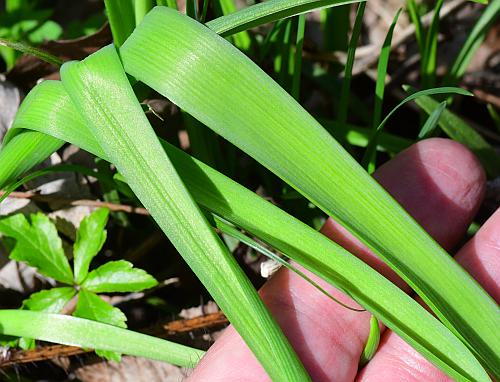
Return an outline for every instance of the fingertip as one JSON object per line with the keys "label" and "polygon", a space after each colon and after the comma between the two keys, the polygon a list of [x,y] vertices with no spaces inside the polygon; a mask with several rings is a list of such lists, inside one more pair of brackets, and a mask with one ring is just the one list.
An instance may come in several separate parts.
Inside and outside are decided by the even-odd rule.
{"label": "fingertip", "polygon": [[493,298],[496,302],[500,302],[500,282],[499,278],[500,272],[500,209],[498,209],[481,228],[478,232],[456,255],[457,260],[483,287]]}
{"label": "fingertip", "polygon": [[392,195],[422,226],[428,230],[441,245],[448,249],[454,245],[467,228],[476,212],[484,196],[486,181],[486,175],[481,165],[473,153],[460,143],[445,138],[432,138],[419,142],[402,152],[393,160],[386,163],[377,170],[375,177]]}

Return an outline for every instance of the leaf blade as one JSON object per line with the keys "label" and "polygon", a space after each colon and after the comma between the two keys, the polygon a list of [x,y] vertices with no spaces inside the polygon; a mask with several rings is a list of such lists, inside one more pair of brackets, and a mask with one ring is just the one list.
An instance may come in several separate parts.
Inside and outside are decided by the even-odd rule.
{"label": "leaf blade", "polygon": [[108,219],[109,211],[108,209],[100,208],[84,218],[81,222],[76,235],[76,240],[73,247],[74,261],[74,279],[77,284],[81,284],[87,276],[90,263],[94,257],[98,254],[107,238],[107,234],[105,228]]}
{"label": "leaf blade", "polygon": [[70,287],[63,287],[59,288],[55,288],[34,293],[27,299],[23,301],[23,307],[33,311],[39,311],[49,313],[60,313],[64,307],[76,294],[75,289]]}
{"label": "leaf blade", "polygon": [[418,135],[418,139],[422,139],[430,135],[435,129],[438,126],[439,120],[444,110],[445,110],[448,102],[444,101],[439,104],[439,105],[429,116],[425,123],[422,127]]}
{"label": "leaf blade", "polygon": [[73,277],[69,263],[64,253],[61,240],[54,225],[44,213],[31,214],[31,225],[22,214],[17,214],[0,220],[0,232],[12,238],[16,239],[16,244],[10,255],[11,259],[24,262],[31,266],[37,268],[39,272],[49,277],[67,284],[71,284]]}
{"label": "leaf blade", "polygon": [[[127,180],[129,185],[189,265],[202,281],[216,301],[256,355],[272,378],[279,380],[308,380],[308,375],[290,345],[251,284],[230,253],[211,228],[179,177],[175,169],[161,147],[153,130],[142,110],[128,81],[117,52],[113,46],[107,46],[79,63],[64,64],[61,70],[62,81],[72,101],[79,109],[100,145]],[[165,7],[155,7],[156,10],[177,12]],[[271,352],[278,356],[272,360],[267,356]],[[190,20],[205,29],[202,25],[191,19]],[[154,10],[146,16],[145,21]]]}
{"label": "leaf blade", "polygon": [[[500,373],[500,343],[489,343],[487,339],[499,324],[498,309],[491,299],[449,255],[378,185],[358,165],[309,114],[246,57],[217,35],[177,13],[157,8],[150,13],[122,47],[121,54],[126,71],[168,98],[222,136],[246,152],[294,187],[316,205],[343,225],[383,259],[419,294],[450,330],[464,338],[490,368]],[[211,67],[211,78],[224,78],[225,82],[195,81],[202,75],[206,75],[206,67]],[[179,66],[180,57],[189,58],[191,64],[188,68]],[[279,113],[269,108],[268,104],[279,105]],[[176,30],[183,30],[182,40],[177,34]],[[241,102],[245,102],[246,108],[237,107]],[[460,295],[446,292],[460,290]],[[169,66],[168,74],[160,69]],[[198,46],[203,46],[203,54],[199,53]],[[469,321],[475,325],[463,325]]]}
{"label": "leaf blade", "polygon": [[19,336],[68,345],[86,348],[97,348],[112,351],[116,351],[131,355],[140,356],[161,361],[168,362],[181,366],[192,367],[200,360],[205,352],[168,341],[105,324],[70,316],[19,310],[0,310],[0,334]]}
{"label": "leaf blade", "polygon": [[[439,121],[439,125],[444,132],[451,138],[463,144],[471,150],[478,158],[490,177],[495,177],[500,175],[500,162],[499,157],[491,145],[478,133],[470,126],[458,116],[449,110],[444,110]],[[428,114],[431,114],[439,106],[439,102],[429,97],[425,96],[415,99],[416,104]]]}
{"label": "leaf blade", "polygon": [[[466,369],[474,370],[478,365],[474,358],[467,355],[469,351],[437,321],[416,302],[371,268],[318,232],[292,217],[272,204],[164,141],[163,145],[186,185],[199,204],[208,210],[241,227],[273,246],[311,271],[350,295],[381,319],[386,325],[424,354],[433,362],[455,378],[465,380],[485,380],[485,374],[478,371],[474,377],[464,379],[464,375],[469,375]],[[61,127],[51,126],[50,130],[60,138],[69,140],[73,143],[93,153],[100,153],[109,159],[96,142],[83,120],[74,120],[75,108],[69,106],[60,117]],[[39,90],[57,92],[61,98],[68,97],[60,83],[42,83]],[[43,124],[43,116],[32,109],[26,112],[31,112],[36,118],[25,118],[23,122],[32,124],[23,127],[40,128]],[[37,100],[50,99],[57,105],[64,104],[64,100],[57,97],[43,97],[43,92],[36,92]],[[87,131],[88,137],[83,141],[76,141],[72,129],[82,132]],[[67,115],[75,124],[64,123],[63,114]],[[41,102],[37,107],[45,108],[51,106]],[[442,354],[452,354],[447,358],[442,358]]]}
{"label": "leaf blade", "polygon": [[208,22],[206,26],[222,36],[228,36],[254,27],[281,19],[305,13],[311,10],[360,2],[362,0],[271,0],[248,7],[241,10]]}
{"label": "leaf blade", "polygon": [[131,292],[141,291],[156,286],[158,283],[155,278],[143,270],[137,268],[133,268],[133,264],[124,260],[111,261],[90,272],[81,286],[87,290],[96,293]]}

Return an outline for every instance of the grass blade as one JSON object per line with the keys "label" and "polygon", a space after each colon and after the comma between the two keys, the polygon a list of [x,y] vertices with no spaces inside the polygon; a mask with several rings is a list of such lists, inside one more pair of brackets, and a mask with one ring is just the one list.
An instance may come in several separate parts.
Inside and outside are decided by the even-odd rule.
{"label": "grass blade", "polygon": [[437,55],[438,33],[440,13],[444,0],[437,0],[434,10],[433,17],[429,29],[426,34],[425,39],[425,44],[423,50],[423,54],[421,57],[421,74],[422,88],[427,88],[434,86],[436,78]]}
{"label": "grass blade", "polygon": [[207,15],[209,2],[211,0],[203,0],[203,6],[202,11],[200,17],[200,22],[204,23]]}
{"label": "grass blade", "polygon": [[216,19],[205,24],[211,29],[222,36],[227,36],[265,24],[285,18],[294,16],[314,10],[329,7],[360,2],[364,0],[270,0],[265,2],[259,3],[241,10]]}
{"label": "grass blade", "polygon": [[[353,255],[315,230],[289,215],[271,203],[165,142],[163,146],[192,195],[202,207],[242,228],[271,245],[309,270],[342,290],[354,298],[433,362],[458,380],[487,380],[486,375],[464,345],[408,295]],[[15,121],[14,129],[31,128],[44,129],[43,115],[37,111],[63,104],[65,108],[60,110],[60,125],[52,125],[48,129],[59,138],[70,141],[86,150],[110,160],[100,146],[81,117],[74,119],[78,114],[73,105],[63,100],[69,98],[59,82],[47,81],[38,86],[35,94],[27,95],[36,97],[30,108],[22,110]],[[85,139],[76,142],[75,137],[81,137],[82,132],[87,135]],[[73,130],[81,132],[74,135]]]}
{"label": "grass blade", "polygon": [[293,19],[289,19],[284,22],[286,23],[282,40],[280,43],[280,51],[277,56],[275,60],[275,70],[278,76],[278,82],[282,87],[288,91],[291,91],[290,80],[290,59],[292,48],[292,28],[294,24]]}
{"label": "grass blade", "polygon": [[78,165],[56,165],[45,168],[31,173],[27,175],[21,179],[5,187],[3,193],[0,197],[0,204],[8,197],[10,193],[14,191],[19,187],[32,180],[50,173],[65,172],[76,172],[90,177],[94,177],[98,179],[103,180],[103,176],[97,172],[94,171],[86,167]]}
{"label": "grass blade", "polygon": [[[316,205],[343,225],[383,259],[405,279],[449,328],[472,347],[491,370],[500,375],[500,341],[491,341],[491,335],[500,325],[498,307],[486,293],[470,277],[345,151],[293,98],[282,89],[248,58],[215,33],[181,14],[166,8],[156,8],[150,13],[122,47],[121,54],[126,71],[168,98],[222,136],[246,152],[294,187]],[[187,68],[181,64],[187,56],[192,64]],[[202,75],[206,81],[196,81]],[[184,33],[179,37],[178,30]]]}
{"label": "grass blade", "polygon": [[419,140],[429,136],[435,130],[438,125],[439,121],[444,110],[445,110],[448,102],[444,101],[439,104],[439,105],[429,116],[424,125],[421,129],[418,135]]}
{"label": "grass blade", "polygon": [[120,352],[125,354],[143,357],[171,363],[185,367],[194,367],[205,353],[203,351],[191,348],[168,341],[117,327],[89,320],[69,316],[24,310],[0,310],[0,334],[31,338],[73,346]]}
{"label": "grass blade", "polygon": [[[250,49],[252,42],[249,33],[242,29],[239,33],[235,33],[227,34],[227,36],[232,35],[232,39],[236,47],[237,47],[241,50],[246,51]],[[234,0],[217,0],[215,5],[219,7],[218,8],[222,17],[234,17],[234,15],[238,13],[235,5]],[[211,23],[210,21],[207,25]]]}
{"label": "grass blade", "polygon": [[494,106],[492,104],[488,104],[487,106],[487,110],[490,116],[490,117],[493,121],[498,132],[500,132],[500,114],[496,111]]}
{"label": "grass blade", "polygon": [[411,21],[415,27],[415,36],[420,53],[420,56],[423,57],[424,55],[424,34],[420,16],[418,8],[415,0],[407,0],[407,10]]}
{"label": "grass blade", "polygon": [[3,163],[0,167],[0,185],[4,187],[29,170],[49,157],[54,152],[63,146],[64,142],[47,135],[36,132],[22,132],[15,136],[11,133],[12,138],[8,145],[4,145],[0,151],[0,163]]}
{"label": "grass blade", "polygon": [[4,46],[18,51],[24,54],[30,55],[58,67],[62,65],[63,61],[57,57],[49,53],[37,48],[31,46],[25,43],[18,41],[19,42],[9,40],[4,38],[0,38],[0,46]]}
{"label": "grass blade", "polygon": [[304,38],[306,22],[305,15],[302,14],[297,17],[297,28],[295,49],[293,69],[292,86],[291,95],[298,101],[300,97],[300,90],[302,71],[302,59]]}
{"label": "grass blade", "polygon": [[350,23],[350,14],[351,6],[342,6],[344,7],[339,7],[323,9],[320,14],[321,16],[321,27],[323,39],[323,48],[327,51],[347,51],[348,45],[348,39]]}
{"label": "grass blade", "polygon": [[133,0],[104,0],[105,6],[115,45],[119,48],[131,33],[135,27],[135,16]]}
{"label": "grass blade", "polygon": [[467,39],[462,47],[449,71],[443,80],[443,84],[452,86],[458,83],[458,82],[465,72],[472,58],[484,39],[487,32],[500,15],[500,1],[496,0],[491,2],[486,8],[479,19],[474,26]]}
{"label": "grass blade", "polygon": [[153,8],[153,0],[134,0],[135,25],[139,25],[142,20],[147,13]]}
{"label": "grass blade", "polygon": [[373,315],[370,320],[370,332],[365,347],[361,356],[360,363],[360,367],[364,366],[367,363],[371,360],[377,351],[380,340],[380,335],[379,322]]}
{"label": "grass blade", "polygon": [[468,96],[472,96],[472,93],[460,88],[450,87],[443,87],[439,88],[434,88],[422,90],[414,93],[408,96],[389,112],[387,115],[372,132],[372,135],[364,156],[362,161],[367,167],[375,158],[376,146],[378,141],[378,137],[380,133],[389,119],[396,111],[407,103],[420,97],[439,94],[458,94]]}
{"label": "grass blade", "polygon": [[360,312],[364,312],[364,309],[350,307],[335,298],[318,284],[310,278],[303,272],[291,264],[262,245],[238,230],[237,228],[227,223],[220,218],[214,215],[214,222],[217,229],[226,234],[231,236],[249,247],[280,264],[282,266],[297,274],[320,292],[338,304],[349,310]]}
{"label": "grass blade", "polygon": [[196,20],[197,20],[197,0],[186,0],[185,5],[186,3],[186,15]]}
{"label": "grass blade", "polygon": [[402,9],[399,9],[392,22],[388,31],[382,47],[378,62],[375,95],[375,102],[372,126],[375,130],[380,123],[382,112],[382,107],[385,90],[385,80],[387,75],[387,71],[391,50],[392,36]]}
{"label": "grass blade", "polygon": [[[494,149],[483,137],[458,116],[449,110],[444,110],[438,123],[441,129],[451,138],[463,144],[473,151],[480,161],[490,178],[494,178],[500,176],[500,163],[499,156]],[[439,107],[439,102],[427,96],[414,99],[418,106],[424,110],[428,114],[430,114]]]}
{"label": "grass blade", "polygon": [[376,150],[368,150],[371,147],[376,147],[376,142],[377,136],[376,132],[381,119],[383,102],[385,90],[385,82],[387,74],[387,70],[391,51],[391,46],[393,34],[398,19],[402,9],[400,8],[396,14],[390,26],[384,41],[378,61],[377,72],[377,76],[375,90],[375,100],[372,123],[372,128],[374,132],[371,145],[369,145],[364,157],[362,163],[369,173],[371,173],[375,170]]}
{"label": "grass blade", "polygon": [[219,166],[223,161],[221,157],[221,152],[218,143],[218,137],[214,132],[184,111],[183,114],[183,118],[189,138],[190,149],[193,156],[214,168],[219,168]]}
{"label": "grass blade", "polygon": [[337,119],[339,123],[345,123],[347,120],[347,116],[349,104],[350,92],[350,87],[352,79],[352,71],[354,63],[355,55],[361,32],[364,12],[366,7],[366,2],[361,2],[358,6],[357,10],[351,38],[349,42],[347,54],[347,60],[345,65],[344,78],[342,84],[339,106],[338,116]]}
{"label": "grass blade", "polygon": [[177,10],[178,9],[177,5],[177,1],[175,0],[158,0],[156,1],[157,5],[163,6],[167,6],[169,7]]}
{"label": "grass blade", "polygon": [[[179,177],[175,169],[165,154],[128,81],[117,52],[113,46],[107,46],[79,63],[66,63],[61,70],[62,82],[71,99],[86,121],[97,141],[112,162],[127,180],[130,187],[202,282],[252,350],[270,376],[274,380],[293,381],[309,380],[308,375],[285,337],[234,258],[211,228]],[[191,22],[205,29],[202,25],[189,18]],[[179,13],[164,7],[159,9]]]}

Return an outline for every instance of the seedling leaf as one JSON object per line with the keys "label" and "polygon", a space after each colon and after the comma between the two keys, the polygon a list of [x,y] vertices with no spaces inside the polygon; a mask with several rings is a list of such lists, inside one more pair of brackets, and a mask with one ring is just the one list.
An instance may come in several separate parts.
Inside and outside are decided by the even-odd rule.
{"label": "seedling leaf", "polygon": [[[488,142],[466,122],[461,118],[449,110],[444,110],[438,123],[442,130],[451,138],[461,143],[474,152],[486,170],[489,177],[496,177],[500,175],[500,163],[499,156]],[[422,108],[425,112],[429,114],[439,107],[439,102],[427,96],[414,99],[418,106]]]}
{"label": "seedling leaf", "polygon": [[362,162],[367,166],[374,157],[374,152],[376,151],[376,147],[380,133],[389,119],[396,111],[407,103],[420,97],[439,94],[458,94],[468,96],[472,96],[472,93],[466,90],[460,88],[454,87],[437,87],[439,88],[434,88],[422,90],[411,94],[404,99],[395,107],[394,107],[372,132],[372,136],[371,137],[364,156]]}
{"label": "seedling leaf", "polygon": [[61,282],[68,284],[72,284],[73,276],[69,263],[64,253],[61,240],[58,235],[56,227],[44,213],[31,214],[31,225],[23,214],[17,214],[0,220],[0,231],[7,236],[16,239],[16,244],[10,255],[10,259],[24,262],[31,266],[37,268],[40,273]]}
{"label": "seedling leaf", "polygon": [[102,208],[100,208],[84,218],[81,222],[76,235],[76,240],[74,244],[74,276],[76,284],[81,284],[87,276],[89,267],[91,261],[98,253],[106,240],[107,234],[105,228],[108,218],[109,210]]}
{"label": "seedling leaf", "polygon": [[90,272],[81,286],[87,290],[97,293],[126,292],[130,292],[139,291],[150,288],[158,284],[154,277],[150,275],[142,269],[134,268],[132,263],[123,260],[109,262]]}
{"label": "seedling leaf", "polygon": [[42,311],[48,313],[60,313],[66,305],[76,294],[76,290],[71,287],[63,287],[59,288],[55,288],[34,293],[27,299],[23,301],[23,307],[33,311]]}

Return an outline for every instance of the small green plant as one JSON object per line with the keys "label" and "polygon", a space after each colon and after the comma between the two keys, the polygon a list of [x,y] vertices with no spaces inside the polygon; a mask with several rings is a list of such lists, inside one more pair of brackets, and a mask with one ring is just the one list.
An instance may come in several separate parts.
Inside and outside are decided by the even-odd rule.
{"label": "small green plant", "polygon": [[[106,240],[107,234],[105,228],[109,213],[108,209],[100,208],[83,219],[78,230],[73,248],[73,270],[63,250],[62,241],[55,226],[44,213],[31,214],[30,221],[22,214],[16,214],[0,220],[0,232],[6,236],[16,240],[10,254],[10,259],[22,262],[36,268],[42,275],[52,278],[64,286],[60,286],[35,293],[23,302],[22,309],[50,313],[61,313],[76,295],[77,303],[72,315],[78,317],[126,328],[126,317],[123,312],[98,296],[99,293],[136,292],[156,286],[156,279],[144,271],[133,267],[132,263],[122,260],[108,262],[89,272],[90,262],[98,254]],[[120,360],[120,354],[116,352],[96,349],[97,354],[112,360]],[[33,348],[35,344],[33,339],[24,337],[9,343],[16,342],[23,348]]]}

